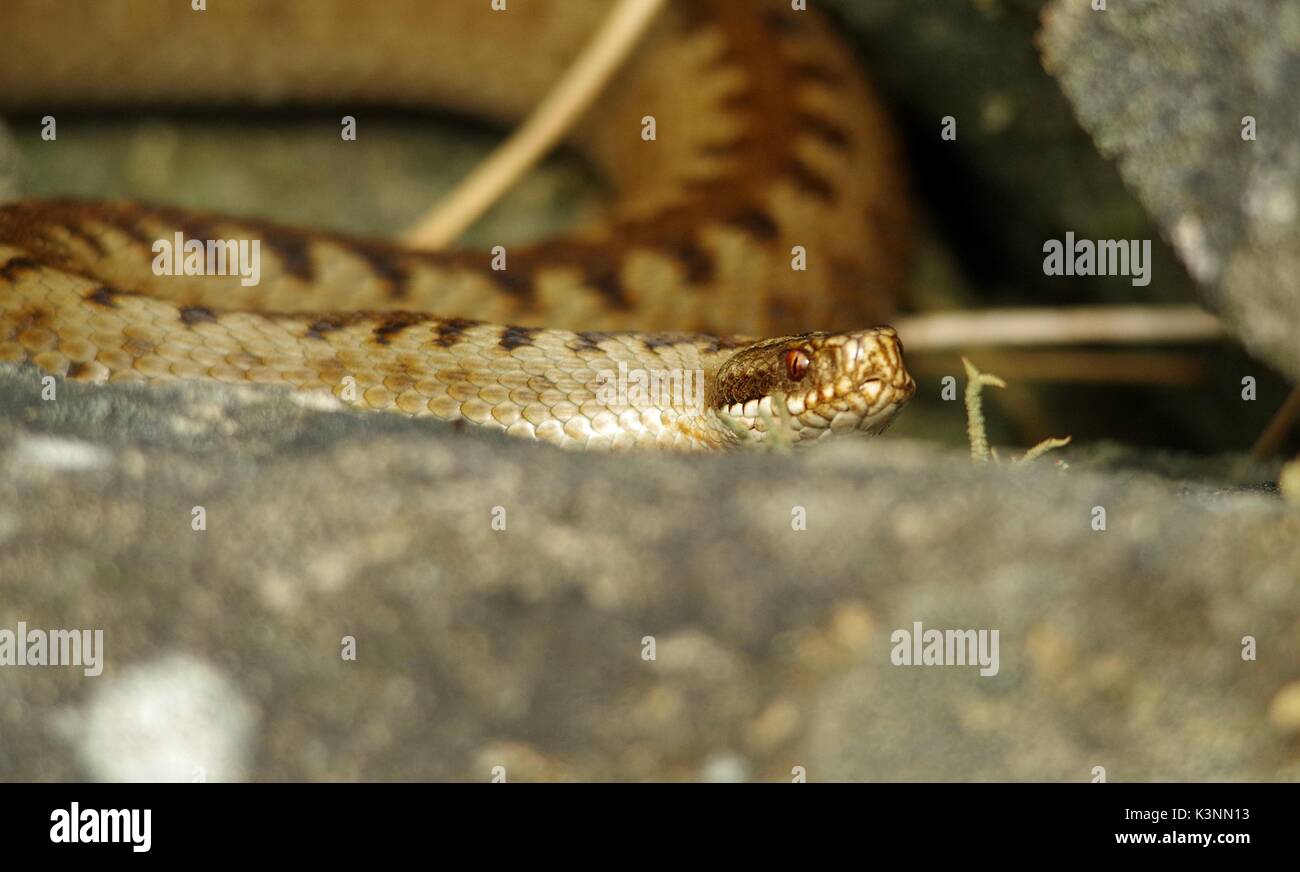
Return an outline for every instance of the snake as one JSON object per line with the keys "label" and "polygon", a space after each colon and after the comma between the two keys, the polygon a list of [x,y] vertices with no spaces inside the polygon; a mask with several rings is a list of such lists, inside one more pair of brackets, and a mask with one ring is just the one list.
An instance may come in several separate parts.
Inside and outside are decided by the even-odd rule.
{"label": "snake", "polygon": [[[0,361],[88,383],[200,381],[284,386],[293,391],[326,392],[361,409],[429,416],[569,448],[716,451],[783,439],[802,446],[836,435],[881,433],[916,390],[897,331],[889,326],[907,270],[910,214],[900,141],[877,94],[829,16],[791,0],[671,0],[565,141],[607,181],[612,194],[600,217],[560,237],[485,250],[422,251],[390,241],[168,205],[119,200],[19,199],[0,206]],[[528,116],[609,11],[606,0],[216,0],[207,4],[156,0],[6,0],[0,8],[0,112],[45,114],[68,108],[369,106],[451,113],[507,129]],[[160,239],[235,255],[234,241],[255,242],[260,265],[255,285],[232,270],[159,270]]]}

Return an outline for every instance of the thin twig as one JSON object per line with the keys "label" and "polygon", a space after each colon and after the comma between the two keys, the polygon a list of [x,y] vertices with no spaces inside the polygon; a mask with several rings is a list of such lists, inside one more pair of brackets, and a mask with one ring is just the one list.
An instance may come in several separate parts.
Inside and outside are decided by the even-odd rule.
{"label": "thin twig", "polygon": [[1217,318],[1196,306],[1162,306],[1118,305],[1111,306],[1049,308],[1013,308],[966,312],[940,312],[897,318],[893,323],[909,352],[956,350],[982,346],[1023,346],[1110,343],[1126,344],[1196,342],[1222,338],[1223,330]]}
{"label": "thin twig", "polygon": [[534,164],[553,148],[590,104],[645,31],[665,0],[620,0],[571,66],[523,124],[422,220],[404,235],[404,241],[418,249],[437,250],[452,243]]}
{"label": "thin twig", "polygon": [[1290,393],[1252,447],[1251,455],[1259,459],[1267,459],[1275,454],[1287,436],[1294,428],[1300,417],[1300,386],[1296,386]]}
{"label": "thin twig", "polygon": [[982,389],[985,385],[1006,388],[1006,382],[994,375],[982,373],[966,358],[962,358],[968,380],[965,396],[969,438],[972,460],[976,463],[986,463],[991,458],[982,408]]}
{"label": "thin twig", "polygon": [[1021,457],[1015,460],[1016,463],[1028,463],[1049,452],[1069,445],[1072,437],[1056,437],[1045,439],[1033,446]]}

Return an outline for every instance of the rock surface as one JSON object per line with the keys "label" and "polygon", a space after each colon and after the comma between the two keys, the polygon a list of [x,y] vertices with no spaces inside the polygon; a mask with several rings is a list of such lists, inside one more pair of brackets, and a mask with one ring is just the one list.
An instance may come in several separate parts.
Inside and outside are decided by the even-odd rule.
{"label": "rock surface", "polygon": [[1253,353],[1300,380],[1300,197],[1300,120],[1294,96],[1300,91],[1300,6],[1287,0],[1167,2],[1115,3],[1095,13],[1090,3],[1058,2],[1049,7],[1043,39],[1047,61],[1104,154],[1115,157],[1121,171],[1206,290],[1208,298]]}
{"label": "rock surface", "polygon": [[[0,667],[0,779],[644,779],[782,780],[951,779],[1091,780],[1099,765],[1110,779],[1300,779],[1295,740],[1300,731],[1300,514],[1263,485],[1276,471],[1245,465],[1215,488],[1158,474],[1161,459],[1072,454],[1072,469],[973,467],[965,457],[888,436],[790,455],[754,454],[706,458],[582,456],[395,416],[365,415],[263,389],[199,385],[91,388],[56,382],[57,398],[43,401],[33,370],[5,368],[0,382],[0,626],[103,629],[103,674],[91,678],[75,667]],[[914,626],[999,631],[998,673],[982,677],[974,666],[893,666],[891,634]],[[1244,636],[1257,640],[1258,660],[1242,659]],[[1096,506],[1106,508],[1106,530],[1093,530]],[[207,529],[193,530],[195,506],[202,506]]]}

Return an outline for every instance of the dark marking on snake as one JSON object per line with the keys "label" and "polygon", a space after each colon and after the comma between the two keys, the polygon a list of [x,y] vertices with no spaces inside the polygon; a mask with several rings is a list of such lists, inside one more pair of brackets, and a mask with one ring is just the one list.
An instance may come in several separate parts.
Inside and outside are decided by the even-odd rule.
{"label": "dark marking on snake", "polygon": [[188,326],[193,326],[199,323],[214,322],[217,320],[217,315],[213,310],[203,306],[188,306],[179,308],[180,318],[181,322]]}
{"label": "dark marking on snake", "polygon": [[157,239],[157,234],[150,232],[143,227],[141,211],[132,204],[121,207],[124,211],[118,212],[104,212],[100,217],[104,219],[112,226],[151,253],[153,244]]}
{"label": "dark marking on snake", "polygon": [[86,362],[76,361],[71,362],[65,375],[65,378],[73,379],[77,379],[84,375],[89,368],[89,366]]}
{"label": "dark marking on snake", "polygon": [[612,338],[612,334],[599,331],[582,331],[575,334],[575,338],[566,344],[567,349],[576,353],[588,351],[600,352],[599,343]]}
{"label": "dark marking on snake", "polygon": [[795,157],[786,162],[785,172],[792,180],[800,190],[818,199],[827,204],[833,204],[835,200],[835,192],[831,183],[808,167],[805,163]]}
{"label": "dark marking on snake", "polygon": [[148,256],[153,257],[152,247],[159,235],[143,228],[143,219],[139,209],[132,204],[119,204],[117,209],[95,208],[100,204],[87,205],[84,209],[93,219],[111,227],[148,252]]}
{"label": "dark marking on snake", "polygon": [[260,228],[261,238],[274,253],[279,261],[281,270],[286,274],[306,282],[310,282],[316,277],[309,251],[309,242],[300,235],[283,231]]}
{"label": "dark marking on snake", "polygon": [[444,348],[451,348],[460,340],[465,331],[481,323],[475,320],[458,318],[454,318],[439,321],[435,329],[434,345]]}
{"label": "dark marking on snake", "polygon": [[15,256],[0,267],[0,276],[9,282],[15,282],[20,272],[25,271],[38,271],[42,268],[40,264],[35,261],[25,257],[19,256]]}
{"label": "dark marking on snake", "polygon": [[105,285],[100,285],[84,296],[86,301],[109,308],[118,308],[118,304],[113,299],[114,296],[120,295],[120,292]]}
{"label": "dark marking on snake", "polygon": [[844,129],[832,121],[808,111],[804,110],[797,113],[795,121],[809,133],[829,146],[838,150],[843,150],[848,148],[850,144],[850,137]]}
{"label": "dark marking on snake", "polygon": [[123,204],[109,217],[114,225],[130,233],[150,249],[158,234],[143,229],[143,219],[147,218],[172,227],[167,234],[180,230],[184,236],[205,242],[220,239],[214,229],[218,226],[227,226],[238,234],[238,238],[220,240],[228,242],[241,239],[258,240],[274,253],[284,274],[309,282],[314,279],[314,270],[309,251],[310,239],[300,230],[270,223],[237,220],[225,217],[205,214],[194,214],[181,209],[169,207],[139,207],[134,204]]}
{"label": "dark marking on snake", "polygon": [[149,340],[138,337],[129,337],[123,344],[123,350],[137,358],[144,357],[153,354],[156,350],[157,344]]}
{"label": "dark marking on snake", "polygon": [[9,321],[11,327],[9,336],[10,340],[30,328],[44,328],[49,326],[51,322],[50,312],[39,306],[32,305],[23,307],[15,315],[7,316],[5,320]]}
{"label": "dark marking on snake", "polygon": [[534,344],[534,336],[541,331],[541,328],[535,328],[510,326],[505,328],[498,343],[501,348],[509,350]]}
{"label": "dark marking on snake", "polygon": [[688,240],[680,244],[675,251],[676,257],[684,266],[687,281],[692,284],[706,284],[714,278],[716,273],[716,265],[712,254],[701,247],[693,240]]}
{"label": "dark marking on snake", "polygon": [[384,314],[384,321],[372,330],[376,343],[383,345],[389,344],[392,339],[408,327],[431,320],[432,316],[425,313],[403,312],[393,312]]}
{"label": "dark marking on snake", "polygon": [[89,231],[79,222],[69,222],[64,225],[64,229],[73,237],[82,241],[95,252],[96,256],[101,257],[106,253],[101,239]]}
{"label": "dark marking on snake", "polygon": [[409,270],[398,255],[392,252],[378,248],[362,247],[356,249],[356,253],[365,260],[373,273],[388,285],[388,296],[392,299],[400,299],[406,297],[408,293]]}
{"label": "dark marking on snake", "polygon": [[815,60],[802,60],[791,64],[790,71],[795,77],[832,87],[841,87],[844,83],[844,76],[841,72]]}
{"label": "dark marking on snake", "polygon": [[511,296],[522,298],[527,298],[531,296],[533,289],[532,280],[526,268],[512,272],[507,269],[495,270],[488,266],[485,271],[492,281],[498,285]]}
{"label": "dark marking on snake", "polygon": [[764,241],[769,241],[776,238],[780,232],[778,224],[768,213],[757,207],[748,206],[731,216],[727,223],[743,230]]}
{"label": "dark marking on snake", "polygon": [[[326,334],[371,318],[373,314],[365,312],[339,312],[322,315],[311,324],[304,334],[304,338],[315,339],[324,339]],[[295,313],[266,313],[268,317],[278,320],[296,320],[302,316]]]}
{"label": "dark marking on snake", "polygon": [[587,269],[584,274],[584,283],[598,292],[610,303],[620,308],[627,308],[628,304],[618,266],[606,264],[597,264]]}
{"label": "dark marking on snake", "polygon": [[671,347],[683,343],[691,343],[701,338],[693,334],[666,332],[668,333],[651,333],[642,335],[641,337],[644,348],[651,351],[655,351],[661,348]]}
{"label": "dark marking on snake", "polygon": [[[181,231],[186,243],[193,240],[201,242],[205,251],[209,248],[209,243],[218,243],[221,237],[214,230],[215,222],[199,216],[188,216],[178,213],[175,222]],[[181,257],[179,251],[176,256]]]}
{"label": "dark marking on snake", "polygon": [[304,334],[304,338],[324,340],[325,334],[339,329],[342,325],[328,318],[322,318],[312,323]]}

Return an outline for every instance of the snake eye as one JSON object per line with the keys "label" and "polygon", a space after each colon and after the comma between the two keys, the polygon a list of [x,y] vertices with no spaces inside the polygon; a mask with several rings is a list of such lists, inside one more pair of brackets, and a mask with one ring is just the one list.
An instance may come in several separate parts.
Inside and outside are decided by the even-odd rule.
{"label": "snake eye", "polygon": [[785,362],[789,376],[793,380],[798,380],[802,379],[809,369],[811,361],[807,353],[800,349],[791,349],[786,352],[785,357]]}

